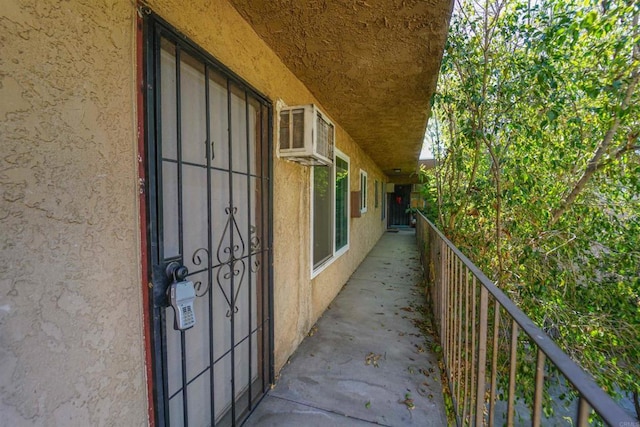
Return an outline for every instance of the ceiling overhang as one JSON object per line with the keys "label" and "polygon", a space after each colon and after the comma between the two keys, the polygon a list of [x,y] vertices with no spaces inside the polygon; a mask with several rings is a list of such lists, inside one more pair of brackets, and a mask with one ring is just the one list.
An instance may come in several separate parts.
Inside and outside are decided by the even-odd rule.
{"label": "ceiling overhang", "polygon": [[258,34],[275,52],[292,72],[307,86],[328,113],[390,177],[412,175],[416,170],[446,38],[452,5],[451,0],[273,0],[267,1],[245,0],[229,0]]}

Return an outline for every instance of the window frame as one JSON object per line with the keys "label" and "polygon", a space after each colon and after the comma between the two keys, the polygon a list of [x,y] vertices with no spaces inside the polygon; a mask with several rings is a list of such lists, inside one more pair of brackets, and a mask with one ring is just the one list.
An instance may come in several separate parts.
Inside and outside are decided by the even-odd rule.
{"label": "window frame", "polygon": [[367,172],[360,168],[360,213],[366,213],[368,209],[368,196],[367,192],[368,184],[368,176]]}
{"label": "window frame", "polygon": [[386,185],[387,185],[385,181],[381,181],[381,221],[384,221],[386,216],[387,200]]}
{"label": "window frame", "polygon": [[378,209],[379,205],[379,181],[377,180],[374,181],[374,187],[375,189],[374,194],[374,208],[377,209]]}
{"label": "window frame", "polygon": [[[351,195],[350,186],[351,170],[350,157],[334,146],[333,161],[331,168],[331,184],[332,194],[331,198],[332,202],[332,255],[315,267],[313,261],[314,239],[314,179],[315,167],[310,167],[310,246],[309,250],[310,268],[311,279],[313,279],[349,250],[350,246],[350,232],[351,226],[350,215]],[[336,159],[339,157],[347,163],[347,203],[346,207],[347,227],[347,243],[336,251],[336,205],[335,201],[336,195]]]}
{"label": "window frame", "polygon": [[[340,256],[348,250],[350,246],[350,206],[351,200],[350,181],[351,175],[350,162],[350,158],[340,150],[334,147],[334,164],[333,168],[334,190],[334,227],[333,231],[334,241],[334,257],[336,258]],[[346,244],[338,249],[336,249],[337,213],[335,201],[336,195],[336,166],[338,157],[347,163],[347,185],[346,194],[347,198],[346,203],[346,222],[347,226],[346,233],[347,239]]]}
{"label": "window frame", "polygon": [[[325,256],[316,266],[314,261],[315,235],[315,213],[316,209],[315,202],[316,190],[315,183],[316,167],[329,168],[328,174],[329,180],[327,192],[331,192],[332,193],[327,195],[327,199],[331,205],[328,209],[330,217],[331,224],[328,228],[333,231],[335,227],[335,190],[331,191],[335,188],[334,175],[334,165],[330,166],[314,166],[310,167],[310,252],[310,265],[313,272],[329,262],[333,257],[335,245],[334,240],[334,233],[329,234],[330,240],[329,245],[330,251],[327,251]],[[323,234],[323,238],[328,236]]]}

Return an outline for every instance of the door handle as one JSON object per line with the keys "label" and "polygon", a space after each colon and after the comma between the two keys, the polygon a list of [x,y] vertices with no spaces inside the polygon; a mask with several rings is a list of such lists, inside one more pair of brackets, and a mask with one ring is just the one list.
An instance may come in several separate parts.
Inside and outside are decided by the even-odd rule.
{"label": "door handle", "polygon": [[174,261],[168,264],[165,271],[168,278],[173,282],[177,282],[184,281],[188,274],[188,268],[176,261]]}

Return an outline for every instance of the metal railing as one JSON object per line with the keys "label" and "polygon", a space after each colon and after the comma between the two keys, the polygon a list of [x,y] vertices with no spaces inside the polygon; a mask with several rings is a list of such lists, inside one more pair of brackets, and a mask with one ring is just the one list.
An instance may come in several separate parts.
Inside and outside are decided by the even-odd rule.
{"label": "metal railing", "polygon": [[[499,289],[429,221],[419,214],[416,233],[433,308],[435,327],[439,334],[445,371],[451,394],[457,425],[542,425],[556,424],[584,426],[597,419],[616,427],[640,427],[640,423],[629,415],[600,388],[591,377],[574,362]],[[561,399],[568,404],[557,404]]]}

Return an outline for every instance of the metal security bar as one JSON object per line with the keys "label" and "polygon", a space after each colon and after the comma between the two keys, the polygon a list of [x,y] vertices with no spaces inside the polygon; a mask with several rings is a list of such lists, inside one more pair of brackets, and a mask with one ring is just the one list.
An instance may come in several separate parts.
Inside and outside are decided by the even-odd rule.
{"label": "metal security bar", "polygon": [[[581,427],[598,420],[612,426],[638,427],[638,421],[631,417],[602,390],[597,385],[591,376],[584,371],[571,359],[429,221],[419,214],[416,234],[433,309],[435,324],[440,337],[447,380],[450,388],[457,425],[533,425],[575,425]],[[568,404],[557,404],[562,399]]]}
{"label": "metal security bar", "polygon": [[[155,424],[163,426],[185,426],[194,425],[239,426],[267,392],[273,380],[272,183],[272,107],[270,101],[150,11],[145,19],[145,66],[147,157],[149,228],[153,322],[152,326]],[[177,328],[174,311],[169,305],[167,291],[178,279],[167,274],[169,266],[176,264],[185,269],[185,278],[196,291],[192,309],[197,322],[187,328]]]}

